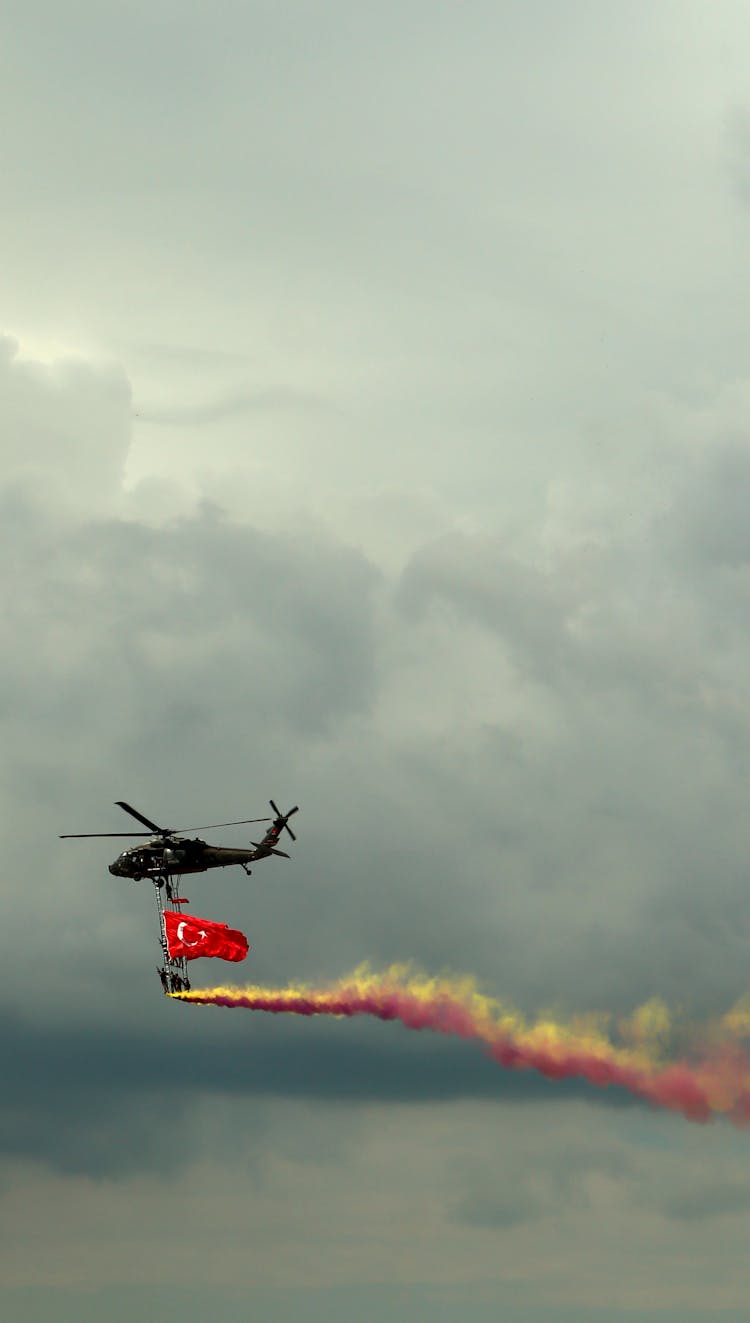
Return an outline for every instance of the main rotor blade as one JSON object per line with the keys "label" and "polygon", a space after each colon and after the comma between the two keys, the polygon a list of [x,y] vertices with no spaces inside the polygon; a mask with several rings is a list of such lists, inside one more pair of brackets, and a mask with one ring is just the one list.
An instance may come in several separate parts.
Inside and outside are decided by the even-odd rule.
{"label": "main rotor blade", "polygon": [[151,829],[152,833],[166,836],[172,834],[171,831],[162,828],[147,818],[138,811],[124,801],[115,801],[116,805],[120,807],[129,814],[139,821],[145,826]]}
{"label": "main rotor blade", "polygon": [[195,827],[196,826],[176,829],[177,832],[198,831],[202,831],[226,827],[234,825],[244,825],[249,823],[266,822],[271,820],[268,818],[256,818],[256,819],[233,821],[235,822],[225,822],[217,824],[211,824]]}
{"label": "main rotor blade", "polygon": [[81,839],[104,838],[120,838],[149,837],[155,834],[150,831],[148,832],[108,833],[65,834],[61,834],[58,839]]}

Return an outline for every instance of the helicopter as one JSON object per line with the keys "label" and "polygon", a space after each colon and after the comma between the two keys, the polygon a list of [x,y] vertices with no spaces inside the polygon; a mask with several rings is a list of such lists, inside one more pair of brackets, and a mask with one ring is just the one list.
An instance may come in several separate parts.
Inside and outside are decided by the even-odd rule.
{"label": "helicopter", "polygon": [[[128,836],[148,837],[144,842],[127,848],[108,867],[112,875],[140,881],[145,878],[153,881],[157,887],[167,886],[167,894],[171,896],[170,879],[176,875],[202,872],[215,868],[239,865],[250,875],[250,863],[274,855],[289,858],[288,854],[277,846],[283,829],[293,840],[297,839],[288,824],[289,819],[300,807],[295,806],[283,814],[272,799],[270,805],[275,815],[274,819],[260,818],[208,825],[204,827],[177,829],[161,827],[124,801],[115,801],[117,805],[149,830],[124,833],[96,833],[62,834],[59,839],[85,839]],[[252,842],[253,849],[240,849],[211,845],[197,837],[189,839],[180,833],[187,831],[198,831],[268,821],[273,823],[260,842]]]}

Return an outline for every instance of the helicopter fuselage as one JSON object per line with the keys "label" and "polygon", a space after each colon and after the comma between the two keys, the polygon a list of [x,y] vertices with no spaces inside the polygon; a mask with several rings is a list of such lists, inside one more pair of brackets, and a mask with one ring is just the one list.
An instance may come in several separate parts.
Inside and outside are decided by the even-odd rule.
{"label": "helicopter fuselage", "polygon": [[271,853],[271,849],[266,849],[261,846],[246,849],[212,846],[199,839],[178,838],[166,840],[158,838],[124,850],[108,867],[111,875],[138,880],[145,877],[155,877],[203,872],[213,868],[248,864]]}

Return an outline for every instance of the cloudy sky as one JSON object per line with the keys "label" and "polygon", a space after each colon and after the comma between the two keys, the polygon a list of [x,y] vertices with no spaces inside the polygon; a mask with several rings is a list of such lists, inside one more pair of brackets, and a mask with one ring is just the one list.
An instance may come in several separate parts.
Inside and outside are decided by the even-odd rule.
{"label": "cloudy sky", "polygon": [[[301,805],[294,859],[190,880],[193,908],[249,933],[248,979],[269,984],[336,979],[364,960],[467,972],[524,1010],[628,1012],[655,995],[699,1021],[727,1010],[748,988],[750,697],[750,114],[747,5],[736,0],[468,0],[295,0],[127,0],[7,0],[0,21],[0,105],[5,126],[0,177],[0,534],[3,538],[2,1093],[0,1100],[0,1280],[11,1323],[242,1320],[437,1323],[736,1323],[747,1318],[750,1139],[724,1124],[698,1128],[622,1096],[500,1071],[475,1048],[381,1024],[296,1022],[171,1003],[159,995],[153,895],[106,872],[117,842],[59,842],[60,832],[125,830],[117,798],[184,826],[262,814],[269,798]],[[242,846],[243,827],[215,838]]]}

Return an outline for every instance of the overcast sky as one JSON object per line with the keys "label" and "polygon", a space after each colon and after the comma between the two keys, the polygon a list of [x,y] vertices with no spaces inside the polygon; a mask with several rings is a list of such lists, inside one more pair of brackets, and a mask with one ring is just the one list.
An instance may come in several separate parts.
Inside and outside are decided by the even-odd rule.
{"label": "overcast sky", "polygon": [[[0,175],[0,535],[3,539],[3,1089],[0,1101],[0,1279],[12,1323],[241,1320],[437,1323],[738,1323],[748,1317],[749,1138],[722,1124],[698,1128],[617,1094],[500,1071],[474,1047],[379,1024],[295,1021],[170,1003],[159,994],[154,896],[107,873],[117,841],[59,842],[59,832],[127,830],[116,799],[178,826],[262,815],[269,799],[301,806],[293,858],[189,880],[193,908],[248,933],[249,961],[228,977],[272,984],[336,979],[364,960],[467,972],[522,1010],[629,1012],[655,994],[697,1022],[727,1010],[748,988],[750,818],[750,99],[746,74],[750,16],[740,0],[468,0],[296,0],[6,1],[0,21],[0,107],[5,128]],[[243,827],[211,838],[243,846]],[[194,984],[219,977],[205,961]]]}

